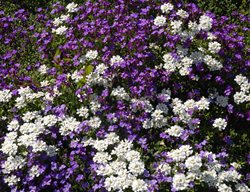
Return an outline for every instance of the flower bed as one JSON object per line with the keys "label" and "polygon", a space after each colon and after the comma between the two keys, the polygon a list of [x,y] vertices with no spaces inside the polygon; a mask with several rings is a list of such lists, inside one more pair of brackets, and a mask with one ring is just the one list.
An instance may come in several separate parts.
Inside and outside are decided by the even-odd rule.
{"label": "flower bed", "polygon": [[165,1],[122,1],[99,0],[101,1],[87,1],[81,4],[71,3],[65,6],[57,3],[46,9],[38,9],[35,15],[31,15],[24,10],[20,10],[11,15],[0,12],[0,39],[1,43],[0,58],[0,166],[0,191],[133,191],[137,192],[146,191],[232,191],[249,192],[250,139],[249,134],[250,109],[249,56],[249,17],[235,13],[235,18],[240,20],[241,24],[231,24],[227,17],[219,17],[210,12],[203,12],[194,4],[169,3]]}

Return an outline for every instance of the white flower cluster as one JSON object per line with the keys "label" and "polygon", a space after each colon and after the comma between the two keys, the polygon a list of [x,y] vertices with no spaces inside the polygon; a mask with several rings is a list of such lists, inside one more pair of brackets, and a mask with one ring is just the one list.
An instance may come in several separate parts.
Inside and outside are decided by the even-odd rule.
{"label": "white flower cluster", "polygon": [[29,87],[24,87],[26,88],[20,87],[22,88],[18,89],[19,97],[18,96],[15,100],[16,104],[14,105],[19,109],[23,108],[24,107],[29,103],[34,101],[36,99],[42,98],[44,95],[44,93],[42,92],[33,93],[32,89]]}
{"label": "white flower cluster", "polygon": [[[178,149],[174,149],[167,153],[168,157],[169,157],[174,161],[171,163],[161,162],[156,169],[157,171],[162,173],[166,176],[172,176],[172,186],[175,191],[189,190],[191,182],[203,182],[207,183],[210,187],[214,187],[219,191],[225,191],[224,189],[228,189],[227,191],[233,191],[232,185],[237,191],[246,192],[250,189],[244,184],[237,182],[241,179],[242,175],[234,169],[222,170],[223,166],[218,162],[216,155],[210,152],[204,151],[200,154],[194,153],[192,148],[188,145],[183,145]],[[231,185],[228,184],[231,183]]]}
{"label": "white flower cluster", "polygon": [[[104,140],[91,140],[84,142],[86,146],[87,145],[91,145],[98,151],[93,158],[93,161],[99,165],[96,171],[98,175],[106,177],[104,182],[105,188],[109,191],[123,191],[131,187],[134,192],[140,192],[147,191],[147,183],[143,180],[138,177],[144,173],[145,167],[143,162],[140,158],[140,153],[132,149],[133,147],[132,143],[127,140],[120,141],[118,136],[114,133],[109,133]],[[110,146],[114,147],[109,151]]]}
{"label": "white flower cluster", "polygon": [[68,28],[65,26],[61,26],[55,29],[52,29],[52,33],[54,33],[58,35],[62,35],[65,34]]}
{"label": "white flower cluster", "polygon": [[161,4],[161,8],[160,6],[162,12],[166,14],[168,14],[172,9],[173,11],[174,6],[170,3],[166,3],[162,5]]}
{"label": "white flower cluster", "polygon": [[207,65],[210,70],[213,71],[219,70],[223,68],[223,67],[222,63],[214,58],[210,55],[205,55],[204,60],[204,61]]}
{"label": "white flower cluster", "polygon": [[67,8],[68,12],[73,13],[73,12],[77,12],[79,8],[78,9],[78,4],[77,4],[73,2],[71,3],[70,3],[66,6],[66,10]]}
{"label": "white flower cluster", "polygon": [[0,102],[6,103],[4,102],[9,102],[12,97],[12,92],[11,94],[10,90],[6,89],[7,90],[0,90]]}
{"label": "white flower cluster", "polygon": [[176,137],[180,137],[182,134],[184,130],[183,128],[177,125],[173,125],[175,126],[172,126],[164,132],[168,133],[170,136]]}
{"label": "white flower cluster", "polygon": [[175,34],[180,34],[182,30],[182,26],[183,22],[180,20],[174,20],[170,22],[171,30],[172,33]]}
{"label": "white flower cluster", "polygon": [[48,68],[46,65],[41,65],[38,69],[38,71],[42,74],[47,74]]}
{"label": "white flower cluster", "polygon": [[168,108],[165,104],[161,103],[157,105],[155,110],[150,109],[152,110],[149,112],[153,112],[151,114],[151,119],[148,119],[143,122],[143,128],[145,129],[154,128],[152,127],[159,128],[160,128],[166,125],[167,123],[167,118],[163,115],[168,113]]}
{"label": "white flower cluster", "polygon": [[217,128],[221,131],[225,129],[227,125],[227,121],[226,120],[221,118],[217,118],[217,120],[216,118],[213,124],[213,127]]}
{"label": "white flower cluster", "polygon": [[176,15],[177,15],[184,19],[190,16],[189,15],[186,11],[182,10],[184,9],[179,9],[176,13]]}
{"label": "white flower cluster", "polygon": [[[209,100],[203,97],[198,101],[194,101],[193,99],[190,99],[186,101],[183,103],[180,99],[176,98],[174,98],[172,102],[172,106],[174,114],[178,116],[182,122],[189,124],[192,119],[192,115],[190,114],[191,110],[193,113],[194,111],[207,110],[209,109],[209,104],[210,104]],[[192,128],[194,127],[190,126],[188,127]]]}
{"label": "white flower cluster", "polygon": [[80,122],[79,122],[73,117],[67,117],[63,119],[60,124],[61,125],[59,131],[61,135],[66,136],[70,134],[72,132],[76,131],[78,128],[80,124]]}
{"label": "white flower cluster", "polygon": [[157,16],[154,20],[154,25],[158,26],[159,27],[165,26],[166,24],[166,17],[162,15],[161,16]]}
{"label": "white flower cluster", "polygon": [[112,59],[111,57],[110,62],[110,63],[112,67],[115,63],[119,63],[124,62],[124,59],[120,56],[118,55],[114,55],[116,56],[112,56]]}
{"label": "white flower cluster", "polygon": [[78,83],[82,78],[83,80],[83,77],[80,71],[77,70],[75,71],[71,74],[70,73],[66,75],[68,76],[66,77],[70,77],[75,83]]}
{"label": "white flower cluster", "polygon": [[111,93],[111,96],[113,96],[117,98],[119,100],[128,100],[130,99],[129,95],[125,90],[123,87],[118,86],[118,87],[113,89]]}
{"label": "white flower cluster", "polygon": [[236,82],[240,87],[240,92],[236,92],[234,95],[234,100],[236,104],[240,104],[245,102],[249,102],[250,100],[250,84],[247,78],[247,77],[244,76],[240,74],[241,75],[237,75],[234,80],[236,81]]}
{"label": "white flower cluster", "polygon": [[77,110],[77,114],[81,117],[88,118],[89,114],[89,109],[86,107],[82,107],[78,109]]}
{"label": "white flower cluster", "polygon": [[[69,28],[64,25],[60,25],[62,24],[71,16],[68,14],[64,15],[61,15],[61,16],[54,19],[53,24],[53,25],[58,28],[52,29],[52,33],[54,33],[58,35],[62,35],[67,33],[66,32],[68,29]],[[73,2],[71,3],[69,3],[66,7],[67,11],[70,13],[77,12],[78,10],[78,5]]]}
{"label": "white flower cluster", "polygon": [[221,48],[221,44],[217,42],[209,42],[208,46],[208,50],[212,53],[218,53],[219,52]]}
{"label": "white flower cluster", "polygon": [[89,60],[93,60],[97,58],[98,54],[97,50],[90,50],[86,53],[85,57]]}
{"label": "white flower cluster", "polygon": [[86,84],[90,86],[97,85],[108,86],[108,81],[109,83],[112,79],[112,77],[107,77],[109,78],[104,77],[105,70],[108,68],[105,64],[101,63],[102,64],[97,65],[94,71],[92,72],[88,75],[87,74],[86,80]]}
{"label": "white flower cluster", "polygon": [[58,27],[60,25],[70,17],[70,15],[68,14],[66,15],[61,15],[61,16],[54,19],[53,24],[54,26]]}
{"label": "white flower cluster", "polygon": [[[177,54],[169,53],[165,53],[163,57],[164,65],[163,63],[163,68],[170,72],[178,71],[181,76],[189,75],[192,69],[192,65],[197,63],[204,62],[208,67],[212,71],[219,70],[223,68],[222,63],[209,54],[216,54],[220,51],[221,47],[220,43],[214,41],[208,43],[208,48],[200,48],[200,51],[193,51],[189,53],[189,49],[184,48],[180,46],[177,47]],[[188,29],[182,29],[184,28],[183,24],[185,19],[189,18],[189,14],[183,9],[178,9],[176,13],[180,18],[177,20],[170,20],[169,25],[170,30],[174,34],[180,35],[183,44],[187,39],[193,40],[197,38],[197,34],[201,31],[205,31],[208,35],[208,40],[215,40],[214,35],[209,31],[212,27],[212,20],[209,16],[203,15],[199,18],[199,21],[188,21]],[[154,21],[154,24],[158,26],[165,26],[167,23],[165,16],[157,16]],[[169,4],[164,4],[161,6],[162,12],[168,12],[174,8]],[[198,76],[192,79],[197,81]]]}
{"label": "white flower cluster", "polygon": [[[42,140],[38,137],[46,131],[46,127],[55,125],[58,121],[56,116],[52,115],[48,115],[43,117],[40,115],[38,111],[28,111],[23,115],[22,119],[24,122],[23,124],[19,124],[19,123],[15,118],[10,122],[7,127],[10,132],[6,134],[4,141],[1,146],[0,151],[8,156],[6,161],[2,165],[2,172],[5,174],[4,177],[5,182],[11,185],[15,184],[17,182],[21,179],[11,173],[22,168],[27,164],[26,160],[26,156],[29,148],[31,147],[33,153],[37,153],[42,152],[46,152],[48,156],[55,156],[57,152],[57,148],[52,145],[48,145]],[[39,167],[32,167],[30,170],[31,177],[39,177]],[[22,152],[18,151],[22,148]],[[22,89],[21,94],[23,90]]]}
{"label": "white flower cluster", "polygon": [[202,15],[199,19],[199,28],[200,30],[209,31],[212,27],[212,23],[213,19],[208,16],[204,15]]}

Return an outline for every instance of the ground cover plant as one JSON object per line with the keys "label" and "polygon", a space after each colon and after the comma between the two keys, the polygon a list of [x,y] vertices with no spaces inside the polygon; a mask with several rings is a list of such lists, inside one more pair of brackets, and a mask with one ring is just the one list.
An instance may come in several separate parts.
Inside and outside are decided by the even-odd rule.
{"label": "ground cover plant", "polygon": [[234,22],[226,16],[219,16],[209,11],[203,10],[193,3],[159,0],[152,1],[142,0],[99,0],[67,3],[56,2],[47,7],[39,8],[33,14],[22,8],[16,11],[0,11],[0,191],[24,192],[37,191],[73,192],[78,191],[109,191],[140,192],[191,191],[248,192],[250,183],[250,139],[249,130],[250,112],[249,51],[250,18],[245,14],[233,12]]}

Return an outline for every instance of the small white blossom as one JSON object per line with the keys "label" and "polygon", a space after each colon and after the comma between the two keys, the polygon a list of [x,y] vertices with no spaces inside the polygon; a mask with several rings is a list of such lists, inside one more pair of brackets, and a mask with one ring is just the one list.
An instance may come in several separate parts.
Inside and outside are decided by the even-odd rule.
{"label": "small white blossom", "polygon": [[164,16],[157,16],[154,20],[154,25],[155,25],[159,27],[165,26],[166,24],[166,17]]}
{"label": "small white blossom", "polygon": [[69,10],[67,11],[71,13],[79,11],[78,10],[78,4],[76,4],[73,2],[71,3],[69,3],[66,7],[66,9]]}
{"label": "small white blossom", "polygon": [[97,58],[98,54],[99,53],[95,50],[91,50],[87,52],[86,55],[85,55],[88,60],[93,60]]}
{"label": "small white blossom", "polygon": [[208,50],[212,53],[218,53],[219,52],[221,48],[221,44],[217,42],[209,42],[208,46]]}
{"label": "small white blossom", "polygon": [[227,124],[226,120],[221,118],[217,118],[217,120],[216,118],[213,124],[213,127],[217,128],[221,131],[225,129],[227,125]]}
{"label": "small white blossom", "polygon": [[161,7],[160,7],[162,12],[166,14],[168,14],[172,9],[173,11],[174,6],[170,3],[163,3],[165,4],[161,5]]}

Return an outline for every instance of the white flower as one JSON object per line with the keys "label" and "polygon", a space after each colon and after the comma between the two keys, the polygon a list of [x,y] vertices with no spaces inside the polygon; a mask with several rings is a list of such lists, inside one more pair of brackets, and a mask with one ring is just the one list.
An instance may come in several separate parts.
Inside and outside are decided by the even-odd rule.
{"label": "white flower", "polygon": [[110,161],[112,159],[110,155],[109,157],[109,154],[105,152],[97,152],[94,157],[93,160],[95,163],[103,163],[104,164],[109,162],[107,161]]}
{"label": "white flower", "polygon": [[145,164],[141,161],[134,160],[130,162],[129,167],[128,167],[130,172],[135,175],[139,175],[143,173],[145,168],[144,165]]}
{"label": "white flower", "polygon": [[176,190],[180,191],[178,190],[183,190],[187,189],[190,181],[189,182],[189,178],[188,180],[185,175],[181,173],[178,173],[174,175],[173,180],[173,186]]}
{"label": "white flower", "polygon": [[221,131],[225,129],[227,125],[227,124],[226,120],[221,118],[217,118],[217,120],[216,118],[213,124],[213,127],[217,128]]}
{"label": "white flower", "polygon": [[212,20],[213,22],[212,18],[209,17],[205,15],[202,15],[199,20],[199,28],[200,30],[209,31],[212,27]]}
{"label": "white flower", "polygon": [[235,170],[229,170],[227,171],[223,171],[219,173],[218,178],[219,183],[228,182],[236,182],[241,178],[241,174],[240,174]]}
{"label": "white flower", "polygon": [[60,18],[61,21],[65,21],[71,16],[68,14],[66,15],[61,15]]}
{"label": "white flower", "polygon": [[84,77],[79,73],[80,72],[76,70],[76,72],[75,70],[72,74],[68,74],[75,83],[77,83]]}
{"label": "white flower", "polygon": [[64,119],[61,123],[60,129],[59,130],[61,134],[61,135],[65,136],[70,134],[70,132],[76,131],[79,125],[80,125],[80,121],[79,123],[75,118],[71,117],[68,117]]}
{"label": "white flower", "polygon": [[117,55],[113,56],[110,60],[111,66],[115,64],[116,63],[120,63],[124,61],[124,60],[121,56]]}
{"label": "white flower", "polygon": [[24,121],[25,122],[29,122],[37,118],[38,116],[39,118],[39,111],[29,111],[25,113],[22,118]]}
{"label": "white flower", "polygon": [[134,181],[133,179],[132,188],[133,192],[140,192],[147,191],[147,183],[141,179],[135,179]]}
{"label": "white flower", "polygon": [[77,114],[81,117],[88,118],[89,114],[89,109],[86,107],[82,107],[79,109],[77,109]]}
{"label": "white flower", "polygon": [[37,177],[40,175],[39,168],[39,166],[38,165],[34,165],[30,168],[32,169],[29,169],[29,174],[32,178]]}
{"label": "white flower", "polygon": [[202,165],[202,161],[200,156],[196,154],[196,155],[188,157],[185,162],[186,169],[187,167],[189,170],[190,171],[195,171],[199,170]]}
{"label": "white flower", "polygon": [[38,70],[41,74],[46,74],[48,69],[49,68],[45,65],[41,65]]}
{"label": "white flower", "polygon": [[193,153],[193,151],[191,147],[192,146],[187,145],[183,145],[178,149],[174,149],[169,152],[168,151],[168,156],[174,160],[174,161],[179,162],[184,160]]}
{"label": "white flower", "polygon": [[154,25],[155,25],[159,27],[165,26],[166,22],[166,20],[165,16],[157,16],[154,20]]}
{"label": "white flower", "polygon": [[182,133],[184,130],[184,129],[177,125],[173,125],[175,126],[171,126],[171,128],[166,130],[165,132],[169,134],[170,136],[179,137],[180,137]]}
{"label": "white flower", "polygon": [[113,89],[111,93],[111,96],[113,96],[117,98],[119,100],[129,100],[129,98],[130,98],[128,93],[127,93],[123,87],[118,86],[118,87]]}
{"label": "white flower", "polygon": [[98,54],[99,53],[95,50],[91,50],[87,52],[86,55],[85,55],[88,60],[93,60],[97,58]]}
{"label": "white flower", "polygon": [[160,6],[162,7],[160,7],[162,12],[168,14],[172,9],[173,11],[174,6],[170,3],[164,3],[164,4]]}
{"label": "white flower", "polygon": [[61,26],[56,29],[52,29],[52,33],[56,33],[57,35],[61,35],[65,34],[68,28],[65,26]]}
{"label": "white flower", "polygon": [[204,97],[203,97],[197,102],[196,103],[196,104],[199,110],[206,110],[204,109],[208,110],[209,109],[209,105],[210,103],[208,99]]}
{"label": "white flower", "polygon": [[182,9],[179,9],[176,14],[177,15],[181,17],[182,18],[187,18],[189,15],[187,12]]}
{"label": "white flower", "polygon": [[172,33],[176,34],[181,32],[182,28],[181,27],[183,23],[182,21],[178,20],[173,20],[175,21],[171,21],[170,25],[172,29]]}
{"label": "white flower", "polygon": [[9,156],[6,161],[2,164],[2,173],[8,174],[9,173],[12,171],[17,170],[21,168],[25,165],[25,160],[22,156],[18,156],[19,155],[15,156]]}
{"label": "white flower", "polygon": [[19,127],[19,122],[15,119],[13,119],[8,125],[7,127],[8,131],[16,131]]}
{"label": "white flower", "polygon": [[242,85],[243,84],[248,83],[248,81],[247,77],[246,77],[241,74],[240,74],[236,76],[234,80],[238,85]]}
{"label": "white flower", "polygon": [[53,24],[53,25],[57,27],[58,26],[63,23],[61,19],[58,17],[54,19]]}
{"label": "white flower", "polygon": [[245,94],[245,93],[241,91],[242,92],[236,92],[234,95],[234,100],[236,104],[244,103],[245,102],[250,101],[250,96]]}
{"label": "white flower", "polygon": [[46,152],[48,156],[52,157],[57,155],[57,153],[58,149],[54,146],[52,145],[48,145],[46,149]]}
{"label": "white flower", "polygon": [[20,177],[19,179],[16,175],[9,175],[11,176],[4,177],[4,182],[5,182],[10,186],[12,186],[16,184],[20,181]]}
{"label": "white flower", "polygon": [[208,35],[207,39],[210,40],[214,40],[218,38],[213,34],[214,33],[209,32],[206,34]]}
{"label": "white flower", "polygon": [[89,121],[88,122],[89,126],[95,129],[99,128],[102,122],[100,118],[98,117],[91,117]]}
{"label": "white flower", "polygon": [[209,55],[205,55],[204,60],[204,61],[207,65],[210,70],[213,71],[219,70],[223,68],[223,67],[222,63],[215,59],[211,56]]}
{"label": "white flower", "polygon": [[163,68],[167,70],[167,71],[174,72],[176,69],[176,62],[175,60],[170,53],[166,53],[168,54],[164,54],[163,58],[164,64]]}
{"label": "white flower", "polygon": [[93,147],[99,151],[103,151],[107,149],[109,145],[109,143],[105,140],[96,140],[95,142],[94,140]]}
{"label": "white flower", "polygon": [[219,52],[221,48],[221,44],[217,42],[209,42],[208,46],[208,50],[212,53],[218,53]]}
{"label": "white flower", "polygon": [[236,191],[243,192],[249,192],[250,190],[250,189],[246,184],[242,183],[239,183],[235,185]]}
{"label": "white flower", "polygon": [[78,4],[76,4],[73,2],[71,3],[69,3],[66,7],[66,9],[69,10],[67,11],[71,13],[79,11],[78,10]]}
{"label": "white flower", "polygon": [[153,127],[154,125],[153,121],[149,120],[151,119],[145,119],[147,120],[143,121],[143,125],[142,123],[144,129],[149,129]]}
{"label": "white flower", "polygon": [[166,175],[169,175],[170,174],[172,169],[170,165],[166,163],[162,163],[157,167],[157,171],[158,170]]}
{"label": "white flower", "polygon": [[198,33],[199,32],[199,28],[198,24],[194,21],[193,23],[193,21],[189,21],[188,25],[189,31],[190,29],[193,35],[194,35]]}
{"label": "white flower", "polygon": [[12,92],[11,94],[10,90],[6,89],[7,90],[0,90],[0,102],[9,102],[12,97]]}
{"label": "white flower", "polygon": [[218,192],[233,192],[232,188],[223,183],[224,184],[219,184],[218,188]]}
{"label": "white flower", "polygon": [[46,115],[48,116],[44,116],[42,119],[42,121],[45,126],[50,126],[48,127],[53,126],[57,123],[58,119],[57,116],[53,115]]}
{"label": "white flower", "polygon": [[217,172],[214,170],[206,170],[208,171],[204,171],[203,170],[202,175],[201,177],[202,181],[206,182],[209,186],[215,186],[217,182]]}

